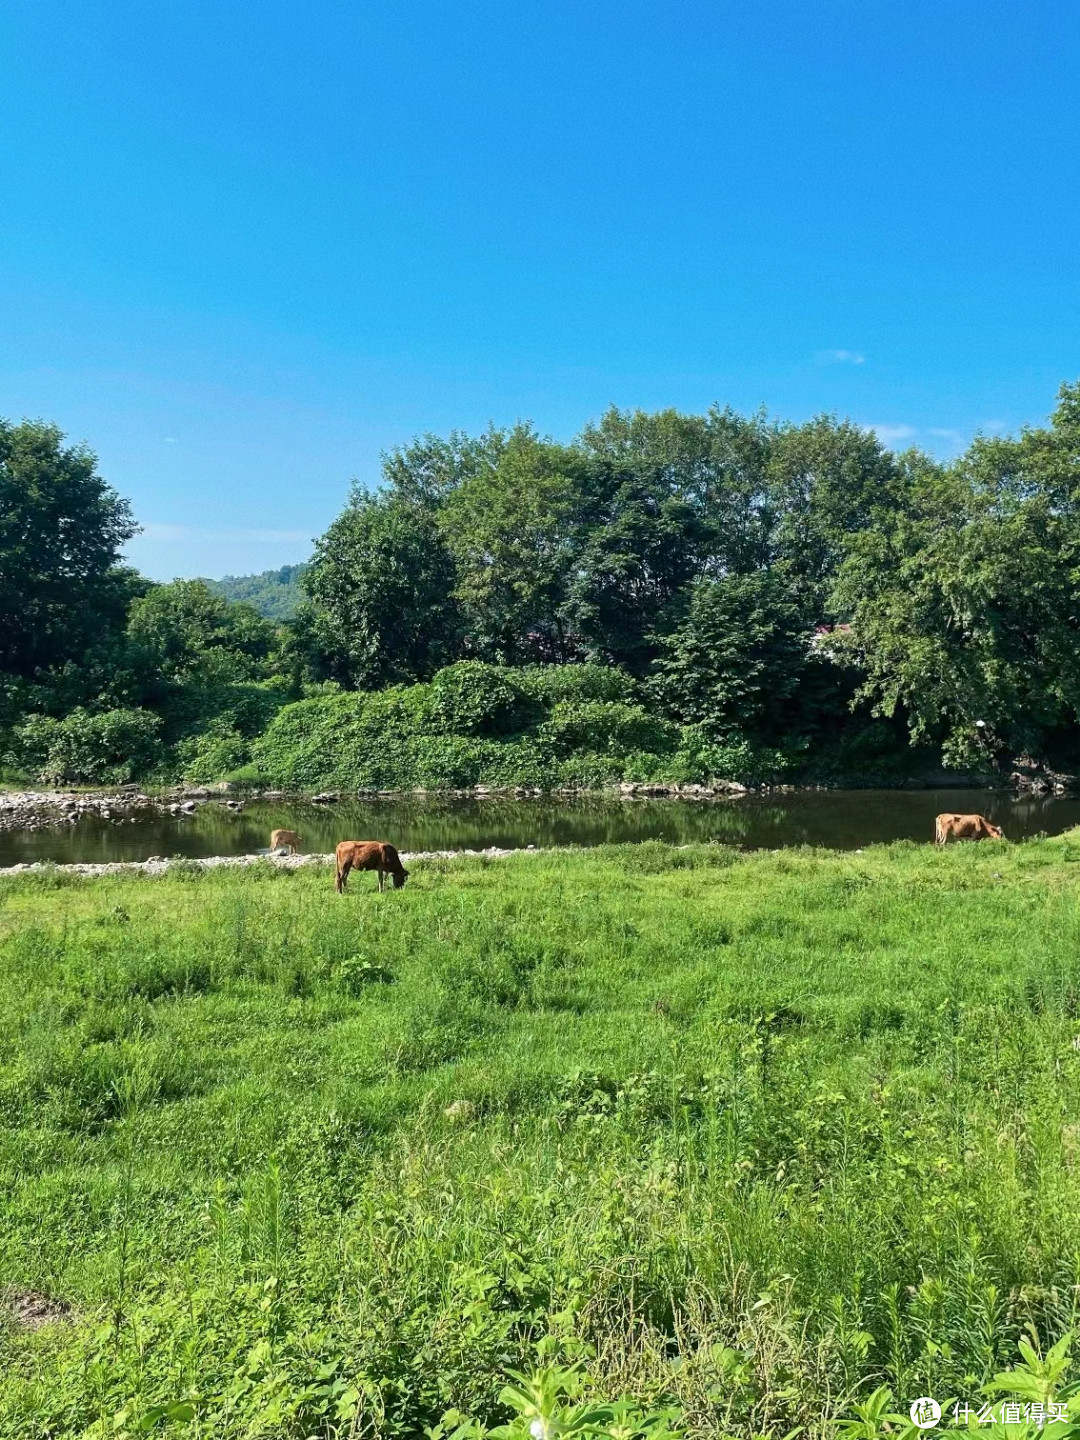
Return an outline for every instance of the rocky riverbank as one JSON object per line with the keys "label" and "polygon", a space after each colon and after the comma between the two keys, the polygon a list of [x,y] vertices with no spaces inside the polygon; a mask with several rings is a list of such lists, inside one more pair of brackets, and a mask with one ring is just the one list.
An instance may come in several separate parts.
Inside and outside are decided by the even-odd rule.
{"label": "rocky riverbank", "polygon": [[125,786],[106,791],[0,790],[0,830],[37,830],[77,823],[80,818],[92,816],[119,824],[156,814],[193,815],[203,803],[216,803],[234,812],[244,809],[245,800],[229,793],[226,787],[184,787],[150,795],[136,786]]}

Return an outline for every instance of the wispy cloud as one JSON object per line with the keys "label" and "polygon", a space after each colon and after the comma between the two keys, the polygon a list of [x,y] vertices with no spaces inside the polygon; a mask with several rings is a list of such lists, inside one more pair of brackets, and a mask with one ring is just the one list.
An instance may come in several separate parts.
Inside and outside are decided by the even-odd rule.
{"label": "wispy cloud", "polygon": [[237,527],[231,528],[213,528],[148,522],[143,525],[140,539],[154,541],[185,541],[268,542],[272,543],[281,542],[310,541],[311,535],[305,530],[281,530]]}
{"label": "wispy cloud", "polygon": [[865,363],[865,356],[861,353],[847,349],[828,349],[817,352],[815,358],[818,364],[844,364],[861,365]]}
{"label": "wispy cloud", "polygon": [[919,427],[902,424],[873,424],[862,427],[867,431],[874,433],[883,444],[894,449],[905,449],[912,446],[917,446],[941,459],[953,458],[965,449],[970,439],[970,433],[951,427],[930,426]]}
{"label": "wispy cloud", "polygon": [[173,445],[177,443],[176,437],[164,437],[164,443],[168,445]]}
{"label": "wispy cloud", "polygon": [[885,425],[874,424],[864,427],[868,430],[873,432],[885,445],[893,445],[903,442],[909,442],[913,441],[917,433],[914,427],[907,425]]}

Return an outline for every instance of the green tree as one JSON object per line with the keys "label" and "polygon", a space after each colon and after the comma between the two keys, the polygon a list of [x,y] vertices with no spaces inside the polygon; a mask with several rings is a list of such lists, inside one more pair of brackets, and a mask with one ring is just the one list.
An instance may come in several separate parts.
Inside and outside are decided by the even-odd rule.
{"label": "green tree", "polygon": [[169,584],[157,585],[132,604],[127,630],[128,638],[152,690],[156,683],[232,683],[264,678],[276,645],[276,628],[247,604],[229,601],[212,591],[203,580],[178,580]]}
{"label": "green tree", "polygon": [[315,555],[302,581],[312,605],[299,619],[305,645],[321,677],[364,688],[425,678],[457,657],[460,631],[459,609],[453,593],[456,581],[455,565],[431,509],[392,492],[371,496],[356,487],[344,512],[316,544]]}
{"label": "green tree", "polygon": [[586,462],[580,500],[578,545],[564,616],[586,659],[618,664],[643,675],[657,652],[657,639],[678,620],[681,594],[698,579],[752,571],[767,562],[770,515],[768,500],[768,462],[773,432],[761,416],[746,420],[715,407],[704,416],[687,416],[671,410],[652,414],[611,410],[581,433],[580,444]]}
{"label": "green tree", "polygon": [[904,710],[913,739],[942,742],[949,762],[965,767],[992,749],[999,760],[1018,752],[1074,747],[1080,705],[1080,386],[1065,386],[1049,428],[1027,430],[1017,439],[977,439],[960,460],[947,469],[914,459],[906,507],[874,516],[874,523],[853,536],[833,594],[837,610],[850,615],[868,674],[863,690],[883,716]]}
{"label": "green tree", "polygon": [[496,468],[506,443],[507,433],[492,426],[482,436],[472,437],[460,431],[453,431],[445,439],[428,433],[404,446],[393,449],[382,457],[383,478],[387,487],[403,500],[430,508],[438,505],[470,479]]}
{"label": "green tree", "polygon": [[805,628],[783,577],[769,571],[698,582],[691,588],[683,619],[663,641],[650,686],[667,713],[684,724],[699,724],[709,734],[721,736],[740,730],[775,731],[782,703],[795,693],[806,659]]}
{"label": "green tree", "polygon": [[826,618],[830,588],[851,537],[904,506],[909,471],[875,436],[848,421],[823,415],[802,425],[779,425],[770,437],[767,492],[768,531],[767,556],[769,564],[782,564],[808,624],[818,623]]}
{"label": "green tree", "polygon": [[119,633],[138,577],[119,563],[121,547],[138,531],[128,504],[98,475],[96,457],[84,447],[67,445],[58,427],[28,420],[16,426],[0,419],[0,671],[30,680],[71,662],[79,663],[109,634]]}
{"label": "green tree", "polygon": [[439,511],[439,526],[454,557],[457,576],[456,595],[460,602],[471,650],[480,657],[509,665],[534,660],[563,662],[568,658],[569,642],[562,613],[575,552],[574,529],[578,492],[579,453],[539,438],[529,426],[520,425],[506,435],[494,464],[479,468],[447,495]]}

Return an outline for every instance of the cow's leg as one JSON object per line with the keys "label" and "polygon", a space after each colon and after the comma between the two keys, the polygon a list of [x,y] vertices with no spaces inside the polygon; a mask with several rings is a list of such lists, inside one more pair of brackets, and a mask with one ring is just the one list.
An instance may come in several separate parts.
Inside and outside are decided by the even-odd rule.
{"label": "cow's leg", "polygon": [[384,871],[380,866],[378,869],[378,887],[380,894],[384,889]]}
{"label": "cow's leg", "polygon": [[336,885],[337,893],[344,893],[346,883],[348,874],[351,868],[351,862],[347,859],[339,865],[337,876]]}

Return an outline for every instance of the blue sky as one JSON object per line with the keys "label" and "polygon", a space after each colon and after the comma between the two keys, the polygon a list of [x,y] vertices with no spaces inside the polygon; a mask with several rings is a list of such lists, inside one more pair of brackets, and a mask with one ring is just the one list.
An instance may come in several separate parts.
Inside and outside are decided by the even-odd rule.
{"label": "blue sky", "polygon": [[130,555],[151,576],[240,573],[300,559],[343,502],[351,476],[376,481],[380,451],[418,433],[529,420],[564,439],[608,405],[702,409],[714,400],[798,420],[828,410],[948,456],[973,433],[1042,421],[1062,380],[1080,376],[1080,7],[1067,1],[719,0],[367,0],[247,1],[6,0],[0,11],[0,176],[0,415],[46,417],[89,443],[146,528]]}

